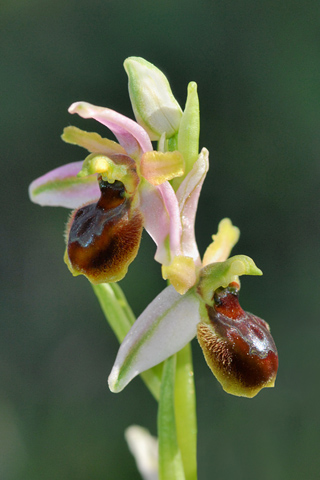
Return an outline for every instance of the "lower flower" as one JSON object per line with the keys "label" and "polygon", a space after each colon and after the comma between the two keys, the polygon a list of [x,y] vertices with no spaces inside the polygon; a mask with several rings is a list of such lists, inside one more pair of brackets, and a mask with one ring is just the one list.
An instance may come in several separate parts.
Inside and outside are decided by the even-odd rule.
{"label": "lower flower", "polygon": [[[161,362],[181,349],[197,335],[207,363],[226,392],[239,396],[254,397],[262,388],[274,386],[278,365],[278,357],[275,345],[266,322],[252,314],[247,313],[241,308],[238,300],[239,274],[258,275],[262,273],[248,256],[235,256],[223,262],[208,265],[201,270],[198,283],[181,296],[172,286],[167,287],[146,309],[139,317],[122,343],[109,378],[109,386],[112,392],[119,392],[137,375]],[[210,283],[212,287],[210,294]]]}

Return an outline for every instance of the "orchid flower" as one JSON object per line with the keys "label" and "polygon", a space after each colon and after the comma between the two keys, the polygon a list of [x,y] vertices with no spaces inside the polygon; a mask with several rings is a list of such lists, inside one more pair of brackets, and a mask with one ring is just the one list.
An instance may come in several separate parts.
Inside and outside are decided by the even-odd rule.
{"label": "orchid flower", "polygon": [[[163,277],[169,279],[182,294],[194,284],[199,255],[194,238],[194,217],[201,184],[208,167],[208,152],[204,148],[198,157],[196,144],[199,134],[196,124],[193,135],[196,141],[190,142],[190,128],[195,122],[189,119],[198,103],[194,81],[189,86],[186,107],[183,113],[173,96],[167,80],[157,68],[142,59],[131,57],[124,62],[129,78],[129,89],[138,120],[144,115],[146,127],[152,139],[158,138],[160,151],[154,151],[147,131],[136,122],[112,110],[77,101],[68,109],[71,114],[76,113],[86,119],[92,118],[109,128],[117,138],[119,143],[101,137],[96,133],[86,132],[72,126],[65,128],[62,138],[66,142],[86,148],[91,154],[82,162],[76,162],[57,168],[32,182],[29,188],[30,199],[39,205],[61,206],[74,209],[67,226],[65,261],[73,275],[85,275],[92,283],[115,282],[122,279],[138,251],[143,227],[147,230],[157,245],[155,259],[164,266]],[[136,89],[141,67],[144,81],[150,86],[150,77],[153,83],[154,101],[148,103],[139,95],[139,108],[135,108],[134,91],[145,91],[145,87]],[[178,179],[179,176],[185,179],[177,195],[169,181]],[[175,267],[182,262],[184,266],[185,280],[177,278],[176,271],[183,272]],[[165,105],[159,108],[160,98],[166,95]],[[193,167],[194,172],[191,177],[186,174]]]}
{"label": "orchid flower", "polygon": [[[250,257],[239,255],[227,259],[232,248],[239,238],[239,230],[231,224],[230,219],[225,219],[220,222],[217,235],[213,235],[213,242],[207,249],[194,286],[181,296],[171,284],[158,295],[138,318],[121,345],[109,378],[109,387],[114,392],[120,392],[135,376],[161,362],[180,350],[197,335],[207,363],[225,391],[238,396],[253,397],[264,387],[274,386],[278,363],[277,351],[267,323],[260,318],[246,312],[241,308],[238,299],[239,275],[262,275]],[[181,269],[183,273],[186,266],[182,263]]]}
{"label": "orchid flower", "polygon": [[75,127],[66,127],[62,138],[67,142],[85,147],[91,154],[82,162],[75,162],[56,169],[37,179],[29,186],[30,200],[41,205],[60,206],[76,209],[73,213],[67,227],[67,246],[65,260],[73,275],[85,274],[92,283],[113,282],[118,281],[125,276],[128,266],[137,255],[143,225],[157,244],[156,259],[163,264],[168,264],[172,256],[180,253],[180,239],[182,230],[179,214],[178,202],[169,180],[184,173],[184,161],[180,152],[161,152],[153,151],[152,144],[145,130],[135,122],[112,110],[96,106],[83,102],[78,102],[71,105],[69,112],[78,114],[84,118],[93,118],[108,127],[119,140],[119,144],[101,137],[95,133],[84,132]]}

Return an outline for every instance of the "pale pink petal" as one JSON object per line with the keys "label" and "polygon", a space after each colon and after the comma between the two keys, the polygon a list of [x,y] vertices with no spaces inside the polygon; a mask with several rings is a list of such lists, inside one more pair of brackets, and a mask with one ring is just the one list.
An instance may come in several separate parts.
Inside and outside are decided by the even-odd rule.
{"label": "pale pink petal", "polygon": [[164,203],[169,215],[170,221],[169,233],[170,235],[170,248],[171,260],[177,255],[181,253],[180,247],[182,230],[180,214],[178,201],[175,193],[170,183],[166,182],[161,185],[157,187],[161,193]]}
{"label": "pale pink petal", "polygon": [[141,202],[140,207],[144,217],[144,226],[148,233],[157,245],[157,248],[155,256],[155,260],[162,264],[168,264],[170,261],[170,250],[166,246],[165,241],[169,234],[170,228],[170,219],[161,194],[159,189],[146,182],[140,192],[140,196]]}
{"label": "pale pink petal", "polygon": [[32,182],[29,187],[29,194],[31,201],[43,206],[60,206],[73,209],[77,208],[86,203],[97,201],[100,196],[100,192],[97,180],[96,175],[80,178],[76,176],[81,169],[83,162],[79,161],[59,167],[45,174]]}
{"label": "pale pink petal", "polygon": [[76,102],[71,105],[68,111],[72,114],[76,113],[83,118],[92,118],[106,126],[112,131],[120,143],[125,149],[128,154],[132,156],[139,156],[145,152],[153,150],[150,138],[144,129],[134,121],[110,109],[92,105],[86,102]]}
{"label": "pale pink petal", "polygon": [[182,254],[193,258],[196,264],[200,265],[201,263],[195,237],[194,224],[195,226],[195,219],[199,197],[203,183],[209,167],[208,156],[208,151],[204,148],[203,148],[197,160],[194,164],[192,169],[188,174],[181,184],[177,192],[177,197],[179,204],[180,213],[182,226],[181,245]]}
{"label": "pale pink petal", "polygon": [[140,207],[145,219],[145,228],[158,247],[155,256],[156,261],[162,264],[168,265],[172,260],[175,255],[179,255],[180,250],[181,225],[178,202],[174,192],[169,182],[166,182],[159,186],[154,187],[146,181],[140,191],[141,204]]}
{"label": "pale pink petal", "polygon": [[169,286],[156,297],[135,322],[121,345],[108,380],[111,391],[119,392],[136,376],[142,372],[158,364],[184,347],[196,335],[197,325],[200,321],[200,300],[191,290],[182,296],[175,290],[173,286]]}

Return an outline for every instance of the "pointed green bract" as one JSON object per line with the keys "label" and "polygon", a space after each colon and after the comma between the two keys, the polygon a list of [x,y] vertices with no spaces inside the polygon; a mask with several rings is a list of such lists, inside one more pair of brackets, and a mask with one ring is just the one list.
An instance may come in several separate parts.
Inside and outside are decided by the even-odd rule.
{"label": "pointed green bract", "polygon": [[185,161],[185,171],[184,176],[173,180],[172,183],[176,191],[183,179],[191,170],[198,157],[199,153],[200,118],[199,105],[199,101],[197,91],[197,84],[194,82],[190,82],[188,86],[188,94],[185,109],[180,123],[178,135],[178,149],[182,154]]}
{"label": "pointed green bract", "polygon": [[262,271],[258,268],[250,257],[243,255],[236,255],[223,262],[219,262],[208,265],[201,270],[199,284],[198,282],[197,293],[199,294],[206,304],[212,306],[214,302],[213,299],[213,295],[215,290],[220,287],[227,287],[230,283],[235,282],[239,283],[239,276],[244,275],[262,275]]}

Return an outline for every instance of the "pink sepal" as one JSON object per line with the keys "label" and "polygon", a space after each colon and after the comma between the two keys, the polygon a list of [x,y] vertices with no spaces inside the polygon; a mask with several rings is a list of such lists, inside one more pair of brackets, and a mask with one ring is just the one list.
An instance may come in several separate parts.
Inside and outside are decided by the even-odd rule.
{"label": "pink sepal", "polygon": [[76,176],[81,169],[83,161],[66,164],[51,171],[40,177],[32,182],[29,187],[29,194],[31,201],[42,206],[60,206],[73,209],[77,208],[86,203],[94,202],[98,200],[100,196],[99,186],[95,175],[80,178]]}
{"label": "pink sepal", "polygon": [[141,202],[140,207],[145,219],[144,227],[157,245],[157,250],[155,256],[155,260],[162,264],[167,265],[171,262],[174,256],[180,253],[181,224],[177,199],[173,190],[169,182],[166,182],[159,186],[155,187],[145,181],[140,191],[140,196]]}
{"label": "pink sepal", "polygon": [[130,156],[138,157],[145,152],[153,150],[150,138],[145,130],[133,120],[110,109],[97,106],[84,102],[76,102],[71,105],[68,110],[71,114],[76,113],[83,118],[93,118],[110,129]]}
{"label": "pink sepal", "polygon": [[116,360],[108,380],[111,391],[119,392],[138,374],[160,363],[184,347],[197,333],[197,324],[201,321],[200,312],[200,300],[191,290],[183,296],[176,292],[172,285],[165,289],[157,296],[137,319],[122,343],[118,352]]}

